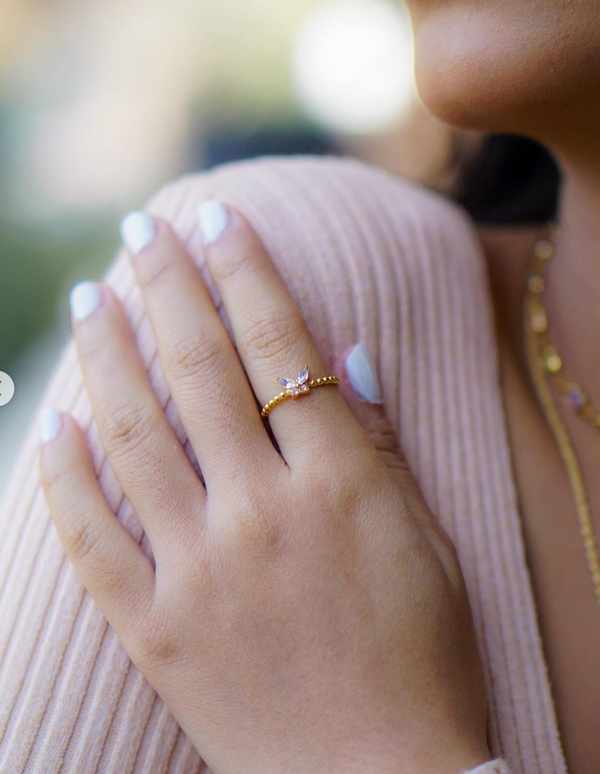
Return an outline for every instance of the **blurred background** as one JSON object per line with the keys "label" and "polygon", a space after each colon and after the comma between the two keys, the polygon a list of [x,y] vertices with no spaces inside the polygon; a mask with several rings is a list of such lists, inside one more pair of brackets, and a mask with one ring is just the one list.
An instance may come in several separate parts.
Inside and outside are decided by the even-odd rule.
{"label": "blurred background", "polygon": [[457,145],[457,135],[426,112],[420,103],[414,85],[410,20],[401,0],[192,0],[53,0],[3,0],[0,30],[0,368],[15,380],[15,397],[0,409],[0,496],[36,405],[69,333],[67,295],[75,281],[102,277],[119,247],[118,225],[123,214],[139,207],[158,186],[181,174],[204,170],[224,162],[267,154],[349,154],[431,187],[442,188],[451,176]]}

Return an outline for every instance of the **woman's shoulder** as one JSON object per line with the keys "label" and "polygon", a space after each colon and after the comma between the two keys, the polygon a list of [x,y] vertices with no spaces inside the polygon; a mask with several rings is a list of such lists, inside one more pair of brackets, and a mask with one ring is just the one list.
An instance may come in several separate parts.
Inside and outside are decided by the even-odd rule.
{"label": "woman's shoulder", "polygon": [[[331,157],[302,156],[298,157],[267,157],[225,165],[169,183],[148,204],[149,211],[170,221],[203,271],[203,252],[198,232],[196,210],[202,200],[218,198],[243,212],[257,232],[326,352],[335,350],[360,336],[374,343],[380,337],[389,353],[410,348],[411,355],[403,354],[404,363],[416,356],[418,363],[428,362],[433,376],[442,367],[439,353],[465,347],[476,354],[478,363],[487,363],[493,349],[493,310],[487,265],[476,227],[462,208],[445,196],[357,160]],[[204,274],[216,304],[220,303],[208,271]],[[337,341],[327,338],[333,330]]]}
{"label": "woman's shoulder", "polygon": [[[364,306],[374,293],[379,306],[387,314],[398,308],[431,310],[430,337],[439,318],[434,309],[442,303],[454,307],[471,303],[471,324],[459,334],[477,336],[477,329],[486,330],[483,318],[491,314],[487,263],[478,232],[467,212],[451,199],[428,188],[355,159],[324,156],[272,156],[222,165],[209,171],[186,176],[164,186],[147,204],[150,212],[168,219],[186,242],[199,264],[203,262],[201,245],[198,238],[196,211],[200,201],[217,197],[242,211],[253,225],[275,261],[284,279],[294,288],[298,299],[318,292],[335,314],[342,315],[348,287],[353,289],[353,306]],[[353,314],[377,314],[376,310],[354,309]],[[361,293],[363,287],[374,291]]]}
{"label": "woman's shoulder", "polygon": [[244,211],[268,244],[271,234],[287,229],[298,245],[319,251],[319,243],[335,240],[342,260],[344,254],[360,252],[366,261],[374,253],[387,255],[408,271],[420,272],[440,262],[458,274],[484,271],[484,255],[476,227],[467,212],[454,201],[442,194],[373,166],[352,158],[327,156],[271,156],[222,165],[210,171],[186,176],[166,185],[150,200],[149,209],[180,224],[182,232],[189,230],[198,203],[206,198],[219,197]]}

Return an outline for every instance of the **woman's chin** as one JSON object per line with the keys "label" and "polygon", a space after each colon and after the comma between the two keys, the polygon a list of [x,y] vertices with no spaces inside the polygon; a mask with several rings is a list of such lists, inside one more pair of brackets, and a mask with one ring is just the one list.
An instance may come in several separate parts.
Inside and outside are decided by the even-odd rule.
{"label": "woman's chin", "polygon": [[426,109],[445,123],[460,129],[488,132],[504,132],[534,136],[543,134],[549,124],[558,129],[568,112],[572,118],[578,107],[591,100],[592,87],[598,88],[598,77],[590,67],[593,57],[585,52],[574,53],[569,47],[568,38],[547,25],[547,35],[529,33],[529,29],[485,13],[453,14],[432,14],[415,25],[415,71],[419,95]]}
{"label": "woman's chin", "polygon": [[438,72],[422,73],[416,78],[420,98],[426,109],[437,118],[452,127],[462,130],[472,130],[484,132],[525,132],[524,122],[518,120],[514,104],[501,104],[489,85],[477,83],[472,77],[461,77],[461,73],[453,72],[441,77]]}
{"label": "woman's chin", "polygon": [[570,90],[546,88],[551,84],[540,84],[537,88],[530,77],[524,77],[514,68],[507,68],[489,61],[465,60],[441,61],[439,56],[417,59],[416,76],[418,92],[422,103],[429,112],[443,122],[457,129],[486,132],[520,134],[544,141],[551,141],[553,136],[560,137],[562,130],[575,127],[577,115],[584,95],[578,95],[576,87]]}
{"label": "woman's chin", "polygon": [[430,70],[420,65],[417,71],[417,85],[420,98],[426,109],[437,118],[447,124],[458,129],[484,131],[498,131],[497,121],[493,120],[492,111],[493,107],[485,90],[476,87],[469,72],[465,78],[456,69],[441,71],[433,66]]}

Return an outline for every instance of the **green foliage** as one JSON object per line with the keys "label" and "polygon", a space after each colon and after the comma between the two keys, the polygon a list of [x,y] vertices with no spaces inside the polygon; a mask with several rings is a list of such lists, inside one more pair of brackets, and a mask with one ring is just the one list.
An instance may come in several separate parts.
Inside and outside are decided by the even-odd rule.
{"label": "green foliage", "polygon": [[0,370],[7,370],[14,359],[34,338],[56,322],[57,314],[68,316],[68,310],[57,310],[58,300],[70,279],[76,281],[87,276],[94,278],[101,276],[110,262],[116,246],[113,233],[110,240],[106,227],[93,223],[76,232],[54,224],[45,228],[30,229],[0,220]]}

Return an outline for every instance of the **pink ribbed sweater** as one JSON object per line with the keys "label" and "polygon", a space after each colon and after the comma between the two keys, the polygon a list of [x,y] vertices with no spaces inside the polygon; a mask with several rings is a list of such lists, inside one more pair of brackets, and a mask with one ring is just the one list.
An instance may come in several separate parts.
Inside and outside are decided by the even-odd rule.
{"label": "pink ribbed sweater", "polygon": [[[525,556],[501,398],[496,344],[485,260],[473,224],[457,206],[438,195],[355,161],[304,157],[235,164],[167,186],[149,203],[148,210],[169,219],[202,265],[194,212],[199,200],[216,195],[242,209],[255,225],[299,304],[325,357],[335,357],[355,341],[364,340],[374,354],[380,374],[386,409],[430,507],[454,539],[465,577],[485,672],[489,701],[489,740],[495,760],[472,770],[480,774],[567,774]],[[200,758],[152,688],[137,672],[63,554],[39,486],[37,468],[37,430],[34,426],[25,441],[0,512],[0,772],[58,774],[191,774],[202,770]],[[72,412],[87,430],[101,484],[118,517],[141,539],[141,530],[102,452],[72,345],[68,344],[42,403]],[[158,364],[155,345],[129,265],[121,254],[107,277],[124,301],[157,394],[182,441],[186,439]]]}

